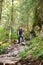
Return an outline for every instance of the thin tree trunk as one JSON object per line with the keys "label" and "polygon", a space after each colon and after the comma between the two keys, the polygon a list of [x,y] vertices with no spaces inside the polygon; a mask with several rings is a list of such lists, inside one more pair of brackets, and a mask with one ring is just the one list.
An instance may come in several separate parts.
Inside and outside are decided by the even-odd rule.
{"label": "thin tree trunk", "polygon": [[13,17],[13,4],[14,0],[12,0],[12,4],[11,13],[11,22],[8,24],[10,24],[10,28],[9,37],[9,42],[11,42],[11,39],[12,29]]}
{"label": "thin tree trunk", "polygon": [[2,8],[2,6],[3,0],[0,0],[0,20],[1,20]]}

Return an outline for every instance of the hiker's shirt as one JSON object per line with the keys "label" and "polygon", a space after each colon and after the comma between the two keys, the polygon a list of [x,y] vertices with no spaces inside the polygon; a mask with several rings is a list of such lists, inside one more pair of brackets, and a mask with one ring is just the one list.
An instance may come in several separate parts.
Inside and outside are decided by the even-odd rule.
{"label": "hiker's shirt", "polygon": [[23,32],[23,30],[21,29],[18,30],[18,35],[21,36],[22,36]]}

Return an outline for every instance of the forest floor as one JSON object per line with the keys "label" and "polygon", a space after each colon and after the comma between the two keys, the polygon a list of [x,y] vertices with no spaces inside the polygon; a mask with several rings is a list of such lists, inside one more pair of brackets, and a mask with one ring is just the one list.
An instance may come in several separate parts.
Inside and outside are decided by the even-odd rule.
{"label": "forest floor", "polygon": [[23,50],[24,50],[24,45],[20,44],[13,44],[15,43],[12,44],[7,47],[6,46],[5,53],[5,54],[0,55],[0,62],[14,62],[14,65],[43,65],[43,60],[37,60],[30,58],[23,59],[19,56],[19,52]]}

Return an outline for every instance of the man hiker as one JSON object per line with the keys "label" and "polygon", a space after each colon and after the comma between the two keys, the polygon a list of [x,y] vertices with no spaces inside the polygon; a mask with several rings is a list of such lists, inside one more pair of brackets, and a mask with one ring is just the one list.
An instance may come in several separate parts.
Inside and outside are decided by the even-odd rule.
{"label": "man hiker", "polygon": [[[18,43],[23,42],[24,42],[23,34],[23,30],[21,26],[18,30]],[[21,40],[22,38],[22,42]]]}

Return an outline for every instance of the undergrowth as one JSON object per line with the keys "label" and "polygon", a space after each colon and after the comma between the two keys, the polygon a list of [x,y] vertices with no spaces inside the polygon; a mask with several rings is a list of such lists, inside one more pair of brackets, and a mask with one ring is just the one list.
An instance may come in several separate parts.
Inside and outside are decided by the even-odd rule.
{"label": "undergrowth", "polygon": [[1,45],[0,48],[0,54],[3,54],[5,50],[6,47],[9,46],[9,43],[5,43]]}
{"label": "undergrowth", "polygon": [[[19,52],[20,56],[23,58],[25,58],[28,52],[34,48],[34,49],[31,53],[32,57],[35,58],[39,58],[39,57],[43,58],[43,41],[42,40],[40,41],[38,37],[36,37],[30,40],[30,41],[32,44],[31,45],[27,47],[28,46],[25,46],[23,51]],[[37,45],[38,44],[40,45]]]}

